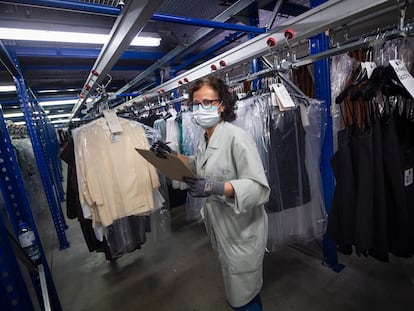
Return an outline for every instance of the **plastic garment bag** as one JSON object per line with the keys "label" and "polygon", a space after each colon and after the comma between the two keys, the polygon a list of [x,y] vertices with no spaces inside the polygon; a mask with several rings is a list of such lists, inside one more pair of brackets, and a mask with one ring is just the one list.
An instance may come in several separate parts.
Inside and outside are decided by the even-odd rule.
{"label": "plastic garment bag", "polygon": [[155,169],[144,159],[137,154],[135,148],[149,149],[149,140],[159,139],[159,132],[134,121],[118,118],[122,129],[120,134],[112,134],[103,117],[72,131],[74,140],[76,166],[80,199],[85,219],[92,219],[96,235],[99,240],[105,240],[113,259],[140,247],[145,241],[145,233],[151,229],[149,216],[165,209],[165,201],[159,190],[160,183]]}
{"label": "plastic garment bag", "polygon": [[[238,117],[234,123],[249,132],[255,140],[265,168],[272,192],[267,206],[269,225],[268,248],[272,250],[285,243],[300,241],[306,241],[322,236],[326,225],[326,216],[321,193],[321,184],[319,168],[321,133],[321,116],[323,112],[319,101],[309,100],[309,106],[282,112],[276,107],[270,106],[270,96],[265,94],[238,101]],[[306,116],[305,126],[303,126],[301,114]]]}
{"label": "plastic garment bag", "polygon": [[[182,150],[183,154],[187,156],[191,156],[195,154],[196,148],[199,140],[204,139],[203,135],[204,131],[201,127],[194,122],[191,110],[181,113],[182,119]],[[201,198],[194,197],[187,193],[186,201],[185,205],[186,211],[186,216],[187,220],[201,220],[202,216],[201,211],[203,203],[203,199]]]}

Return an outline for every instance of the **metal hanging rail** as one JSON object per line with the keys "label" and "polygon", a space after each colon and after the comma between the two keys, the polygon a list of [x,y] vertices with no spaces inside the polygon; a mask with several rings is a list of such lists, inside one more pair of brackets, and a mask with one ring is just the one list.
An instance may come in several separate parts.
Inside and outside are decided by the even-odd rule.
{"label": "metal hanging rail", "polygon": [[[214,30],[215,29],[209,28],[202,28],[194,33],[189,39],[186,46],[180,45],[175,48],[166,55],[159,60],[137,76],[131,81],[124,86],[119,89],[116,93],[118,94],[122,93],[126,91],[148,76],[153,74],[156,70],[160,68],[169,62],[185,50],[190,46],[194,44]],[[212,21],[217,22],[225,22],[234,15],[238,13],[254,2],[254,0],[239,0],[212,20]]]}
{"label": "metal hanging rail", "polygon": [[80,95],[81,97],[72,109],[72,118],[85,103],[90,94],[98,87],[98,83],[104,79],[123,52],[129,45],[135,36],[141,32],[155,10],[162,2],[162,0],[142,0],[138,1],[129,1],[124,9],[118,17],[111,31],[109,40],[104,46],[87,79],[84,87]]}
{"label": "metal hanging rail", "polygon": [[[180,86],[179,81],[190,82],[205,76],[222,71],[228,70],[228,68],[250,60],[259,56],[276,53],[276,51],[283,50],[294,44],[306,43],[311,36],[365,17],[372,13],[381,11],[388,12],[395,10],[400,5],[391,1],[383,0],[372,1],[372,0],[331,0],[313,9],[282,24],[271,32],[260,35],[190,70],[164,83],[157,87],[118,106],[119,109],[137,103],[142,103],[149,99],[156,97],[162,92],[169,92]],[[225,67],[220,65],[225,63]]]}

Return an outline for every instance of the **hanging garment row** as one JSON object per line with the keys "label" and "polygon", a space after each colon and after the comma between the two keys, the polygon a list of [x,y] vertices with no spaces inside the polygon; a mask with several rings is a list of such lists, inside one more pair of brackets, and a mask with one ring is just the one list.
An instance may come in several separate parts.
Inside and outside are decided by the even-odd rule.
{"label": "hanging garment row", "polygon": [[161,189],[158,176],[154,168],[136,154],[135,148],[143,148],[148,149],[149,143],[159,139],[158,132],[149,127],[134,121],[118,118],[121,132],[112,132],[105,116],[72,130],[72,137],[61,150],[60,156],[68,165],[67,214],[68,218],[78,218],[89,251],[104,251],[107,259],[112,260],[137,249],[146,241],[146,233],[152,231],[158,226],[163,230],[170,224],[160,223],[165,217],[154,219],[155,211],[165,214],[168,202],[165,198],[165,189]]}
{"label": "hanging garment row", "polygon": [[[377,47],[373,50],[377,66],[370,75],[362,67],[346,57],[338,58],[342,61],[335,64],[334,69],[342,68],[350,72],[341,92],[336,92],[335,97],[340,109],[340,121],[337,133],[337,149],[331,161],[336,181],[335,191],[328,223],[327,233],[330,238],[337,243],[339,251],[346,254],[355,253],[359,255],[371,256],[381,261],[388,261],[390,252],[396,256],[409,257],[414,254],[414,186],[413,179],[414,157],[414,109],[411,90],[404,84],[400,74],[404,63],[410,70],[413,63],[412,53],[413,39],[407,38],[392,41]],[[341,72],[332,72],[334,81],[338,76],[348,76]],[[404,61],[394,59],[399,55],[403,56]]]}

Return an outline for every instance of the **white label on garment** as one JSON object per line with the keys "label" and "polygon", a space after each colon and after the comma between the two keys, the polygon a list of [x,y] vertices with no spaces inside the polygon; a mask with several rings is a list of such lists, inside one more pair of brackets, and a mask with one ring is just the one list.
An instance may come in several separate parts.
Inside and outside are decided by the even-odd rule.
{"label": "white label on garment", "polygon": [[281,83],[276,83],[271,85],[271,87],[274,91],[276,95],[279,105],[279,109],[282,111],[288,110],[295,107],[295,103],[294,103],[285,86]]}
{"label": "white label on garment", "polygon": [[271,92],[271,105],[276,107],[277,105],[278,107],[278,101],[275,93],[273,92]]}
{"label": "white label on garment", "polygon": [[111,141],[112,143],[119,142],[120,140],[120,134],[118,133],[111,133]]}
{"label": "white label on garment", "polygon": [[366,70],[368,79],[370,78],[373,72],[376,67],[376,64],[373,62],[363,62],[362,64],[361,62],[361,67]]}
{"label": "white label on garment", "polygon": [[308,116],[305,105],[303,104],[299,104],[301,114],[301,118],[303,127],[306,127],[310,125],[309,119]]}
{"label": "white label on garment", "polygon": [[406,187],[412,184],[413,182],[413,168],[409,168],[404,171],[404,186]]}
{"label": "white label on garment", "polygon": [[398,78],[409,93],[414,99],[414,79],[412,76],[409,72],[404,63],[400,60],[396,59],[397,60],[390,60],[389,62],[391,66],[392,66],[396,73]]}
{"label": "white label on garment", "polygon": [[241,100],[246,97],[247,94],[245,93],[237,93],[237,96],[239,100]]}
{"label": "white label on garment", "polygon": [[108,110],[104,110],[103,113],[104,117],[111,132],[112,133],[118,133],[122,132],[122,128],[118,118],[115,112],[112,112]]}

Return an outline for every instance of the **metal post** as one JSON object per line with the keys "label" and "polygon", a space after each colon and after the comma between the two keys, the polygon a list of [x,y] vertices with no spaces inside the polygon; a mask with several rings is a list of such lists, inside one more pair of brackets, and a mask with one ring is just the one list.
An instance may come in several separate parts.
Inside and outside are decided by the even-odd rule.
{"label": "metal post", "polygon": [[[324,201],[327,213],[329,214],[332,202],[334,189],[334,177],[330,164],[330,160],[333,154],[333,138],[332,119],[330,115],[331,99],[330,68],[330,60],[327,58],[313,63],[313,68],[315,80],[315,92],[316,98],[322,100],[325,107],[324,111],[326,112],[322,117],[322,124],[326,124],[324,139],[322,143],[321,158],[320,168],[323,186]],[[335,244],[325,234],[323,241],[323,251],[324,263],[337,272],[343,269],[344,265],[338,263],[337,249]],[[326,33],[322,33],[311,38],[310,43],[310,54],[312,55],[329,49],[329,41]],[[325,0],[310,0],[311,7],[315,7],[325,2]]]}
{"label": "metal post", "polygon": [[2,310],[10,310],[27,311],[34,310],[30,296],[28,292],[20,269],[8,237],[7,230],[0,215],[0,294]]}
{"label": "metal post", "polygon": [[[21,175],[16,157],[14,153],[12,145],[4,120],[2,111],[0,108],[0,137],[1,141],[0,148],[0,153],[2,161],[0,161],[0,186],[3,197],[10,221],[13,227],[14,232],[17,238],[19,232],[18,225],[19,221],[23,220],[30,226],[34,233],[39,247],[41,264],[42,263],[44,268],[53,310],[61,310],[61,306],[47,262],[46,256],[42,246],[41,242],[31,210],[28,198],[24,186],[23,179]],[[37,278],[31,272],[32,283],[37,293],[40,304],[43,304],[41,293]]]}
{"label": "metal post", "polygon": [[[259,17],[257,3],[253,3],[248,9],[249,9],[251,13],[249,16],[249,21],[250,25],[255,25],[255,26],[259,25]],[[251,67],[251,73],[255,73],[258,72],[263,69],[263,65],[260,60],[259,58],[255,58],[250,61]],[[252,81],[252,90],[256,91],[258,82],[261,79],[256,79]],[[247,35],[249,40],[254,38],[257,35],[253,33],[248,33]]]}
{"label": "metal post", "polygon": [[14,78],[14,80],[19,98],[20,105],[21,109],[24,114],[26,124],[32,145],[42,182],[53,220],[57,234],[61,250],[70,247],[69,243],[66,238],[65,231],[66,224],[62,215],[61,208],[57,201],[52,185],[52,182],[42,148],[43,148],[42,144],[36,132],[36,128],[33,119],[32,112],[29,106],[29,97],[22,77]]}

